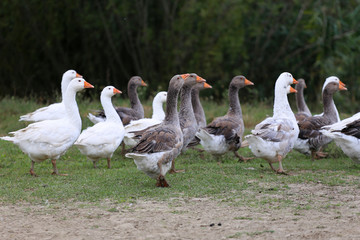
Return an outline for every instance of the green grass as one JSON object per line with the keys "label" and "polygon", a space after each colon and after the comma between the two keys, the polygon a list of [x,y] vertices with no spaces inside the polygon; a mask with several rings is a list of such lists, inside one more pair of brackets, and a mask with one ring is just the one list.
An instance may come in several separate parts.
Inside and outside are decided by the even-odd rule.
{"label": "green grass", "polygon": [[[57,162],[59,172],[69,176],[51,176],[52,166],[49,160],[35,165],[35,171],[39,177],[33,177],[29,174],[30,160],[19,148],[10,142],[0,141],[0,201],[14,203],[23,201],[36,203],[59,202],[97,202],[110,199],[115,202],[132,202],[138,199],[148,199],[171,200],[178,198],[186,199],[195,197],[215,199],[237,205],[244,205],[252,207],[269,207],[276,208],[289,206],[301,210],[307,210],[312,208],[312,201],[310,196],[307,203],[300,206],[289,193],[290,184],[321,184],[329,186],[359,186],[360,169],[332,143],[328,149],[330,153],[329,158],[313,162],[307,157],[296,152],[290,153],[285,159],[283,163],[284,168],[293,175],[287,176],[274,174],[267,163],[261,159],[256,159],[246,163],[239,163],[231,153],[222,156],[220,165],[210,154],[204,153],[204,160],[197,151],[190,150],[176,159],[177,169],[185,169],[185,173],[171,174],[165,176],[172,188],[155,188],[155,180],[150,178],[137,169],[133,161],[121,155],[119,148],[115,153],[112,160],[112,169],[106,169],[106,159],[99,161],[97,170],[74,146],[63,156]],[[18,122],[18,116],[35,109],[40,106],[34,102],[8,98],[0,101],[1,109],[0,135],[5,135],[9,132],[24,127],[26,123]],[[271,115],[272,109],[264,104],[252,105],[243,104],[244,120],[248,127],[246,132],[250,131],[253,126],[264,118],[266,113]],[[226,103],[218,105],[213,102],[206,102],[205,108],[208,120],[227,111]],[[83,122],[83,127],[91,125],[85,117],[89,109],[97,109],[100,105],[96,102],[82,101],[79,106]],[[247,148],[239,150],[243,156],[251,156],[251,151]],[[146,102],[146,116],[151,114],[150,102]],[[109,212],[117,211],[116,207],[109,210]],[[115,105],[124,103],[118,100]]]}

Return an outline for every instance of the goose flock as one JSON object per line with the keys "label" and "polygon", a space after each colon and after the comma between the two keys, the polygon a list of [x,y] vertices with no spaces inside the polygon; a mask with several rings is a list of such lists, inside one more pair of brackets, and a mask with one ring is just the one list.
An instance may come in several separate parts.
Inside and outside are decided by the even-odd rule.
{"label": "goose flock", "polygon": [[[322,89],[323,113],[313,116],[304,99],[304,90],[306,86],[304,79],[297,80],[288,72],[281,73],[275,83],[273,114],[256,125],[249,135],[243,137],[245,127],[239,97],[239,89],[255,84],[242,75],[233,77],[229,85],[229,108],[226,115],[217,117],[207,125],[204,110],[200,102],[199,91],[212,88],[205,79],[194,73],[178,74],[170,79],[167,92],[161,91],[153,99],[153,114],[151,118],[144,118],[144,109],[137,93],[138,86],[148,86],[140,76],[134,76],[129,80],[127,89],[131,107],[114,107],[110,98],[122,92],[113,86],[107,86],[102,90],[100,99],[103,109],[95,114],[88,113],[88,118],[95,124],[81,132],[82,124],[76,100],[76,93],[86,88],[95,88],[74,70],[68,70],[63,74],[61,83],[62,101],[39,109],[20,117],[19,121],[28,121],[33,122],[24,128],[10,133],[12,136],[1,137],[0,139],[13,142],[31,159],[30,175],[36,176],[33,164],[50,159],[53,166],[53,174],[59,175],[56,162],[73,144],[93,163],[94,169],[99,159],[107,158],[107,167],[111,168],[111,158],[120,144],[130,147],[125,156],[134,160],[137,168],[155,180],[158,187],[170,187],[164,176],[168,173],[182,172],[185,170],[176,170],[175,163],[177,156],[198,145],[217,158],[228,152],[233,152],[238,159],[245,162],[249,160],[238,153],[239,148],[248,146],[255,157],[262,158],[268,162],[272,170],[280,174],[287,174],[283,168],[282,163],[287,154],[294,149],[314,159],[327,156],[322,149],[333,140],[355,163],[360,163],[360,113],[341,121],[332,96],[338,91],[347,90],[344,83],[335,76],[327,77]],[[295,115],[289,104],[288,93],[295,93],[297,110]],[[180,106],[178,111],[178,98],[180,98]],[[272,165],[278,163],[278,170]],[[297,84],[294,90],[291,84]],[[166,103],[165,112],[162,106]]]}

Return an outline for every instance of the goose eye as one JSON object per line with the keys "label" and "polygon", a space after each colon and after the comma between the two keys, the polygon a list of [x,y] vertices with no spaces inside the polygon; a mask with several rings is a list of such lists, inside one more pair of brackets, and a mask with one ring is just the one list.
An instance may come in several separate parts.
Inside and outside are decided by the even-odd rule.
{"label": "goose eye", "polygon": [[81,80],[78,80],[78,82],[81,82]]}

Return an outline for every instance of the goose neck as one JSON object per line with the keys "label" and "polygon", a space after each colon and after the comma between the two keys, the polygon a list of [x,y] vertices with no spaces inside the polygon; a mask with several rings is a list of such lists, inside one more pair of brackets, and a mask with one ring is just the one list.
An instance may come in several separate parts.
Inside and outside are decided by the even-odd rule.
{"label": "goose neck", "polygon": [[62,101],[64,101],[66,93],[67,88],[69,84],[69,82],[66,78],[66,77],[63,76],[62,79],[61,83],[61,87]]}
{"label": "goose neck", "polygon": [[159,99],[154,99],[153,103],[152,104],[153,112],[152,119],[154,119],[162,121],[165,117],[165,113],[163,109],[163,102]]}
{"label": "goose neck", "polygon": [[200,125],[205,125],[202,127],[205,127],[206,123],[206,118],[205,113],[201,104],[199,96],[199,89],[193,88],[191,92],[191,99],[192,105],[195,115],[196,120],[199,126]]}
{"label": "goose neck", "polygon": [[165,121],[164,119],[165,124],[172,124],[177,125],[180,129],[179,118],[177,108],[178,97],[180,89],[170,86],[168,89],[166,105],[166,112]]}
{"label": "goose neck", "polygon": [[80,132],[81,128],[81,120],[80,116],[79,111],[76,100],[76,92],[75,90],[71,88],[72,89],[67,89],[66,92],[64,99],[64,104],[66,112],[66,115],[70,122],[79,129]]}
{"label": "goose neck", "polygon": [[140,101],[138,96],[137,89],[138,86],[135,84],[129,84],[128,89],[128,96],[130,100],[130,102],[131,108],[140,113],[141,113],[143,119],[144,115],[144,110],[142,105]]}
{"label": "goose neck", "polygon": [[242,112],[241,108],[238,94],[239,90],[240,89],[232,86],[230,86],[229,89],[229,106],[228,115],[235,115],[242,116]]}
{"label": "goose neck", "polygon": [[293,113],[289,104],[287,96],[286,87],[285,88],[275,87],[275,95],[274,100],[273,117],[276,118],[290,118],[296,121]]}
{"label": "goose neck", "polygon": [[339,116],[338,117],[338,112],[336,108],[335,104],[333,100],[333,93],[328,92],[327,89],[324,89],[323,94],[323,106],[324,116],[326,116],[332,119],[337,120],[338,120]]}
{"label": "goose neck", "polygon": [[107,96],[104,96],[102,95],[100,100],[103,107],[107,122],[114,122],[118,123],[122,125],[122,122],[114,107],[113,106],[112,101],[111,103],[111,98]]}
{"label": "goose neck", "polygon": [[303,87],[299,87],[298,89],[297,87],[297,93],[295,93],[296,103],[296,107],[297,105],[298,112],[305,112],[311,115],[311,113],[306,103],[305,103],[303,91],[304,89]]}
{"label": "goose neck", "polygon": [[183,119],[186,119],[191,121],[196,122],[195,115],[194,117],[194,112],[191,101],[191,86],[184,85],[181,90],[180,93],[180,101],[181,99],[180,108],[179,117]]}

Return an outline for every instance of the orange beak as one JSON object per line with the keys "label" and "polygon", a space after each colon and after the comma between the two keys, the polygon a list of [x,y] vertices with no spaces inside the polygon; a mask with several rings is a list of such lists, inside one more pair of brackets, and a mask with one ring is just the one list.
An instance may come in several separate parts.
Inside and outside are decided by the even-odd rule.
{"label": "orange beak", "polygon": [[347,90],[347,89],[344,84],[342,85],[343,84],[339,84],[339,90]]}
{"label": "orange beak", "polygon": [[94,88],[94,86],[89,83],[88,82],[84,80],[84,88]]}
{"label": "orange beak", "polygon": [[188,78],[190,75],[191,74],[183,74],[180,76],[184,79]]}
{"label": "orange beak", "polygon": [[201,82],[199,83],[206,82],[206,80],[199,76],[196,76],[196,82]]}
{"label": "orange beak", "polygon": [[347,85],[343,83],[343,82],[339,80],[339,85],[342,85],[344,87]]}
{"label": "orange beak", "polygon": [[141,82],[141,86],[147,86],[147,85],[142,79]]}
{"label": "orange beak", "polygon": [[77,73],[76,74],[76,78],[83,78],[83,76]]}
{"label": "orange beak", "polygon": [[290,86],[290,93],[297,93],[297,90]]}
{"label": "orange beak", "polygon": [[298,82],[294,77],[293,80],[293,84],[297,84]]}
{"label": "orange beak", "polygon": [[245,78],[245,85],[254,85],[254,83],[249,80]]}
{"label": "orange beak", "polygon": [[212,88],[212,86],[205,82],[204,83],[204,88]]}
{"label": "orange beak", "polygon": [[119,90],[115,88],[113,90],[114,95],[115,94],[120,94],[123,93]]}

